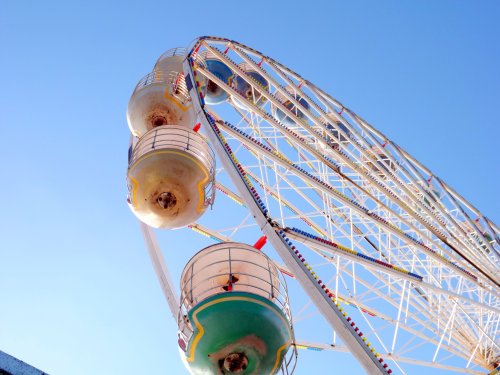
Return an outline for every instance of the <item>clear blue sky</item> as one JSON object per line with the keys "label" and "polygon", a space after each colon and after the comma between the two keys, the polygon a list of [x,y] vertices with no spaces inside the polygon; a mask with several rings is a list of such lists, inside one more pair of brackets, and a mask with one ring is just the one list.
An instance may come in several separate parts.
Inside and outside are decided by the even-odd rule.
{"label": "clear blue sky", "polygon": [[[150,71],[157,57],[166,49],[186,45],[198,35],[216,35],[238,40],[279,60],[342,101],[423,162],[493,220],[499,223],[500,52],[500,1],[325,1],[321,2],[257,1],[252,3],[184,1],[3,1],[0,7],[0,72],[2,91],[0,97],[1,155],[0,266],[0,349],[53,374],[184,374],[176,346],[176,326],[171,318],[148,259],[136,220],[127,208],[125,178],[128,131],[125,114],[128,99],[137,81]],[[303,354],[297,374],[332,373],[324,368],[356,368],[350,355],[331,353]],[[182,230],[169,237],[168,253],[195,251],[207,243]],[[181,264],[175,264],[174,278],[177,283]]]}

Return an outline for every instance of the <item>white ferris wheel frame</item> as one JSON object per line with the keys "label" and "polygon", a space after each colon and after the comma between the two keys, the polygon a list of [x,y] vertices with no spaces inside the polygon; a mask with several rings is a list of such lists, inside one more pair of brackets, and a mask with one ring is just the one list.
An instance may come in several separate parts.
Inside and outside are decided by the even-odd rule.
{"label": "white ferris wheel frame", "polygon": [[[220,183],[216,186],[232,199],[246,206],[255,224],[265,234],[283,262],[282,270],[294,276],[313,304],[346,346],[299,342],[295,344],[327,350],[350,351],[367,373],[387,373],[387,366],[341,307],[339,300],[348,301],[362,311],[375,313],[393,325],[395,331],[389,348],[372,328],[372,332],[383,347],[383,358],[391,361],[404,373],[398,363],[408,363],[473,374],[484,373],[468,366],[485,366],[475,357],[477,351],[491,346],[490,360],[499,353],[500,292],[497,287],[500,280],[499,228],[432,172],[353,112],[308,81],[271,58],[237,42],[216,37],[203,37],[194,41],[184,61],[184,72],[193,107],[201,122],[208,138],[236,191]],[[260,168],[274,170],[277,176],[291,186],[290,175],[298,178],[324,197],[325,206],[320,207],[296,184],[297,193],[317,212],[305,212],[288,200],[278,184],[271,186],[248,166],[240,166],[221,133],[255,155]],[[281,110],[294,120],[300,130],[287,128],[260,106],[244,98],[228,83],[222,81],[197,61],[196,54],[201,47],[227,65],[252,87],[253,94],[264,97],[274,111]],[[351,277],[354,285],[370,287],[356,272],[354,265],[362,265],[382,286],[395,289],[400,298],[384,295],[381,285],[371,291],[371,298],[379,298],[394,306],[397,312],[395,318],[362,302],[360,296],[339,295],[340,272]],[[247,106],[248,111],[232,106],[240,113],[241,122],[235,125],[225,122],[215,113],[207,110],[198,86],[202,79],[211,80]],[[298,160],[306,154],[306,159],[318,168],[303,168],[278,150],[266,147],[254,137],[240,130],[246,125],[262,124],[270,128],[283,140],[296,144],[307,131],[311,141],[296,146]],[[160,284],[174,318],[179,307],[179,300],[153,229],[141,223],[143,234]],[[435,344],[435,351],[431,360],[409,358],[394,353],[399,330],[403,330]],[[305,246],[337,268],[334,297],[302,255],[292,244],[291,240]],[[476,340],[465,367],[460,368],[435,361],[441,349],[464,359],[463,348],[455,349],[453,344],[469,345],[469,340]],[[381,256],[376,263],[373,257],[359,252],[369,237],[378,237],[379,249],[385,238],[387,246],[403,250],[390,252],[389,262]],[[340,128],[336,131],[349,142],[346,146],[339,143],[335,150],[318,130],[328,133],[326,113],[347,127],[350,135]],[[286,206],[321,236],[314,236],[286,227],[282,206]],[[270,83],[269,90],[256,83],[226,54],[230,50],[248,67],[264,76]],[[230,240],[230,234],[195,223],[189,227],[221,241]],[[428,301],[433,301],[440,324],[436,329],[432,315],[419,300],[410,297],[415,290]],[[373,160],[375,147],[383,162],[395,168],[386,168],[381,163],[377,174],[359,166]],[[272,198],[279,202],[279,215],[269,217],[266,207]],[[304,114],[309,127],[305,126],[295,108],[295,115],[282,103],[285,98]],[[319,229],[315,218],[321,210],[330,223],[326,230]],[[421,326],[404,324],[410,307],[419,313],[412,316]],[[335,241],[335,231],[350,239],[350,248]],[[333,212],[344,222],[336,226],[329,217]],[[339,177],[340,184],[331,183],[331,176],[335,172]],[[308,103],[309,108],[302,107],[297,94]],[[344,189],[356,189],[356,194],[343,194]],[[462,325],[460,336],[454,337],[457,325]],[[363,227],[363,236],[355,236],[358,227]],[[426,271],[422,275],[412,272],[413,268]],[[366,210],[368,204],[374,204],[378,209]],[[346,264],[342,265],[339,259],[350,262],[352,269]],[[413,264],[410,271],[401,266]],[[432,338],[425,330],[435,331]],[[465,228],[470,228],[475,235],[470,235]],[[272,69],[273,76],[262,68]],[[252,190],[251,178],[257,188]],[[371,323],[361,314],[367,325]],[[335,207],[332,202],[342,202]]]}

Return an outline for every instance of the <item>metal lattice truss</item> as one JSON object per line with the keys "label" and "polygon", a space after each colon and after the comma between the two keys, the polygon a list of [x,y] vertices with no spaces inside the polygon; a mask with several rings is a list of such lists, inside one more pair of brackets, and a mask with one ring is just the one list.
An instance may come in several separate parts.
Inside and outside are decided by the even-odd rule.
{"label": "metal lattice truss", "polygon": [[[250,48],[230,40],[207,37],[196,40],[188,53],[189,70],[185,68],[188,85],[202,87],[209,79],[231,95],[226,103],[216,106],[204,105],[202,89],[196,92],[200,118],[209,118],[227,143],[261,200],[261,212],[276,231],[281,230],[311,260],[309,264],[328,286],[336,302],[357,319],[359,325],[384,357],[391,360],[404,374],[404,362],[470,373],[492,368],[500,353],[499,325],[500,321],[500,251],[499,228],[444,182],[388,138],[338,101],[278,62]],[[237,202],[243,209],[231,209],[231,218],[217,225],[201,223],[190,225],[192,229],[220,241],[236,238],[247,230],[258,230],[254,215],[246,210],[249,202],[234,185],[234,172],[222,168],[217,177],[220,202]],[[207,69],[202,59],[208,55],[219,59],[251,87],[251,95],[237,91],[237,86],[221,80]],[[309,338],[300,334],[301,321],[317,314],[312,300],[296,312],[295,317],[298,345]],[[319,349],[345,349],[337,340],[337,331],[304,346]],[[269,85],[257,82],[248,72],[256,72],[265,78]],[[283,265],[284,272],[294,272]],[[219,153],[218,158],[228,157]]]}

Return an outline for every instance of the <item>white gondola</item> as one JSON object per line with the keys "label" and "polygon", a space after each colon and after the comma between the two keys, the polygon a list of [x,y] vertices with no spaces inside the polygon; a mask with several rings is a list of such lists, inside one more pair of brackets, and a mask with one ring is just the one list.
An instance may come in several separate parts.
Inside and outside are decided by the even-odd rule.
{"label": "white gondola", "polygon": [[139,140],[134,148],[130,159],[127,177],[130,205],[133,212],[140,220],[152,227],[170,229],[182,227],[191,223],[198,219],[213,202],[214,196],[213,181],[214,183],[215,157],[205,138],[196,132],[183,126],[169,125],[152,129]]}
{"label": "white gondola", "polygon": [[178,317],[179,333],[179,344],[184,362],[191,373],[195,375],[214,374],[234,374],[239,373],[251,375],[285,373],[291,373],[295,364],[295,348],[288,350],[293,342],[293,333],[286,286],[283,277],[274,264],[264,253],[246,244],[226,242],[207,247],[196,254],[186,265],[181,277],[181,306]]}
{"label": "white gondola", "polygon": [[[259,73],[253,69],[250,65],[243,63],[238,66],[246,73],[247,79],[246,80],[239,76],[235,75],[231,78],[230,83],[231,87],[239,93],[241,97],[245,98],[251,102],[258,106],[264,105],[267,99],[262,95],[249,83],[246,81],[252,81],[254,86],[259,86],[264,90],[269,90],[269,82]],[[232,101],[239,109],[248,110],[247,105],[237,96],[234,95],[230,97]]]}
{"label": "white gondola", "polygon": [[184,56],[179,49],[174,49],[163,54],[155,65],[154,70],[139,81],[132,95],[128,105],[127,114],[127,119],[129,127],[133,135],[140,137],[153,128],[159,126],[175,124],[188,127],[192,127],[195,122],[195,118],[192,109],[189,94],[186,85],[184,75],[182,68],[182,63]]}
{"label": "white gondola", "polygon": [[[197,61],[205,68],[223,82],[229,86],[233,77],[233,73],[230,68],[213,54],[205,50],[204,52],[196,56]],[[202,92],[204,93],[204,99],[206,104],[211,105],[218,105],[228,100],[229,94],[225,91],[216,83],[202,76],[201,79]]]}
{"label": "white gondola", "polygon": [[[287,90],[301,106],[297,106],[284,95],[280,93],[277,93],[277,97],[282,103],[291,113],[292,117],[304,118],[304,113],[300,109],[309,110],[309,105],[306,100],[299,95],[293,92],[291,88],[287,87]],[[274,117],[279,121],[288,126],[295,126],[296,124],[294,120],[286,113],[279,108],[275,108],[273,112]]]}

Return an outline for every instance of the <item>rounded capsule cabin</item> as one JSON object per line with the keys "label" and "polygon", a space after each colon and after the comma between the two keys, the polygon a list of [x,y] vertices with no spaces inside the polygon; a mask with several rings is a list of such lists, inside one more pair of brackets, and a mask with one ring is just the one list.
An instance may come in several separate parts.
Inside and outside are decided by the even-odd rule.
{"label": "rounded capsule cabin", "polygon": [[[484,231],[480,233],[482,234],[482,235],[488,244],[493,247],[496,241],[487,231]],[[487,244],[478,236],[477,235],[472,237],[478,238],[478,241],[480,245],[487,254],[491,253],[490,252],[490,251]]]}
{"label": "rounded capsule cabin", "polygon": [[195,118],[185,80],[182,64],[184,57],[184,50],[177,48],[168,51],[161,56],[155,65],[153,71],[139,81],[130,99],[127,110],[127,119],[130,130],[134,136],[140,137],[153,128],[165,125],[176,125],[192,127],[195,122]]}
{"label": "rounded capsule cabin", "polygon": [[[297,105],[289,99],[280,93],[276,96],[288,110],[289,113],[285,113],[284,111],[279,108],[275,108],[274,115],[275,119],[287,126],[295,126],[296,124],[294,120],[289,116],[291,115],[297,117],[301,119],[304,118],[304,114],[301,109],[309,110],[309,106],[308,102],[298,94],[289,93],[295,100],[300,105]],[[287,91],[289,90],[287,87]]]}
{"label": "rounded capsule cabin", "polygon": [[421,181],[417,181],[417,185],[410,183],[406,184],[406,185],[417,199],[411,199],[412,206],[415,210],[419,212],[423,212],[422,202],[427,208],[432,210],[436,210],[436,205],[440,197],[440,193],[436,190],[428,183]]}
{"label": "rounded capsule cabin", "polygon": [[381,178],[386,179],[388,173],[389,175],[389,169],[391,173],[396,171],[396,165],[390,160],[388,156],[385,155],[381,148],[377,146],[373,146],[369,149],[371,150],[370,158],[363,158],[366,165]]}
{"label": "rounded capsule cabin", "polygon": [[168,50],[161,55],[156,62],[152,70],[170,71],[181,72],[183,71],[182,65],[184,59],[186,55],[186,49],[181,47],[177,47]]}
{"label": "rounded capsule cabin", "polygon": [[193,374],[244,374],[249,375],[274,374],[291,361],[283,361],[293,340],[293,332],[285,282],[281,273],[265,254],[246,244],[228,242],[207,247],[195,255],[186,265],[181,277],[181,306],[178,318],[179,330],[179,345],[189,370]]}
{"label": "rounded capsule cabin", "polygon": [[240,76],[235,74],[230,80],[230,86],[240,94],[239,96],[232,95],[231,98],[232,102],[239,108],[244,110],[248,110],[247,105],[240,97],[244,98],[259,107],[265,104],[267,100],[255,87],[259,87],[262,90],[269,91],[269,83],[265,77],[256,71],[249,65],[245,63],[238,65],[243,72]]}
{"label": "rounded capsule cabin", "polygon": [[330,146],[338,145],[340,143],[348,143],[348,137],[350,136],[350,132],[348,128],[331,113],[327,113],[328,123],[325,125],[328,131],[326,135],[326,139],[327,139]]}
{"label": "rounded capsule cabin", "polygon": [[139,220],[155,228],[173,229],[185,226],[197,220],[213,202],[215,191],[213,187],[215,168],[215,156],[205,138],[198,133],[186,127],[174,125],[154,127],[140,138],[130,154],[127,181],[129,192],[130,207]]}
{"label": "rounded capsule cabin", "polygon": [[[219,80],[226,85],[230,85],[231,80],[233,77],[233,73],[230,68],[213,54],[208,51],[205,51],[196,56],[201,65],[205,68]],[[209,105],[218,105],[228,100],[229,95],[218,83],[204,77],[202,85],[202,91],[204,94],[205,103]]]}
{"label": "rounded capsule cabin", "polygon": [[432,209],[432,210],[436,210],[436,205],[438,201],[441,197],[441,195],[438,190],[434,189],[430,183],[424,184],[426,183],[420,182],[420,184],[425,192],[427,193],[427,196],[424,194],[422,198],[426,205]]}

